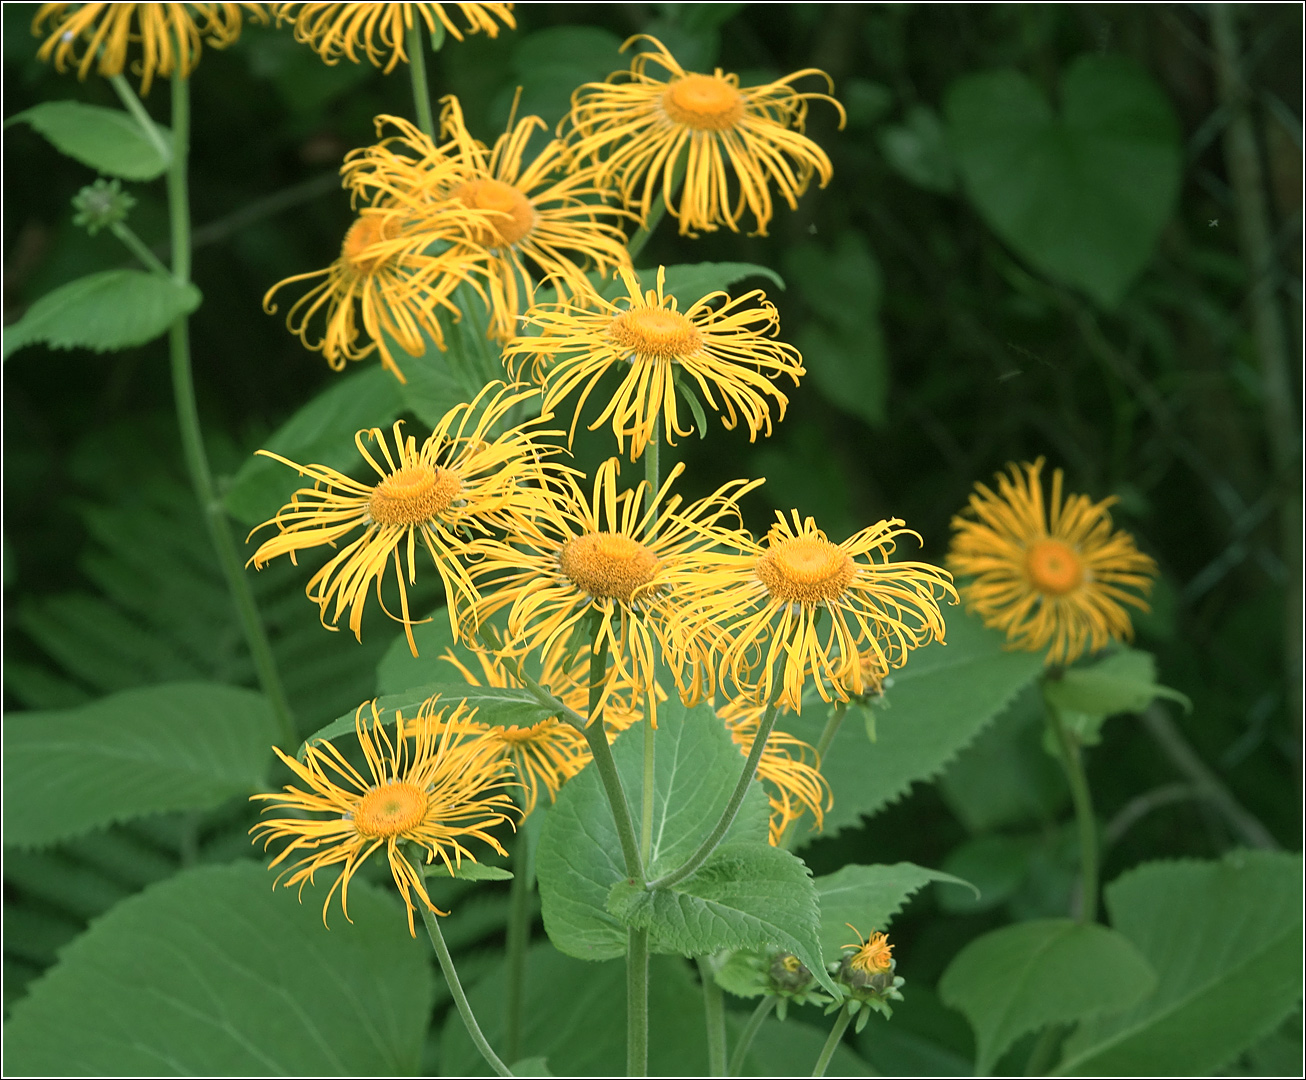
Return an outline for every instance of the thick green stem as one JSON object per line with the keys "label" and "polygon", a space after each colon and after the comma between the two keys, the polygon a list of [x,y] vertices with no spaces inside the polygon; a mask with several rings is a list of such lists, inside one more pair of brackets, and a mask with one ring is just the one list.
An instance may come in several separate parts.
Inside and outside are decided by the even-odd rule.
{"label": "thick green stem", "polygon": [[763,997],[751,1015],[740,1035],[729,1063],[727,1076],[740,1076],[744,1067],[747,1054],[756,1035],[764,1022],[776,1005],[777,997],[768,995]]}
{"label": "thick green stem", "polygon": [[811,1077],[819,1077],[824,1076],[829,1063],[847,1028],[851,1018],[851,1014],[846,1004],[839,1012],[834,1025],[822,1049],[812,1072]]}
{"label": "thick green stem", "polygon": [[434,140],[434,125],[425,62],[425,51],[419,19],[414,15],[413,24],[406,31],[406,50],[408,54],[410,75],[417,123],[422,132]]}
{"label": "thick green stem", "polygon": [[697,957],[696,962],[699,969],[703,993],[707,1034],[708,1058],[708,1075],[714,1077],[726,1076],[727,1041],[723,992],[714,977],[711,960],[706,957]]}
{"label": "thick green stem", "polygon": [[775,688],[774,696],[760,724],[750,752],[735,788],[715,827],[701,845],[679,868],[648,884],[647,889],[668,888],[691,876],[707,861],[733,823],[755,774],[767,741],[775,723],[779,697],[784,687],[778,684]]}
{"label": "thick green stem", "polygon": [[1045,699],[1047,720],[1060,751],[1060,756],[1069,784],[1078,827],[1081,869],[1079,922],[1084,923],[1096,922],[1098,882],[1097,828],[1079,744],[1063,723],[1057,708]]}
{"label": "thick green stem", "polygon": [[530,935],[531,911],[530,897],[534,875],[532,836],[525,827],[517,832],[514,873],[510,886],[510,899],[506,938],[507,983],[505,1005],[505,1055],[511,1063],[521,1059],[521,1025],[526,956]]}
{"label": "thick green stem", "polygon": [[[499,1076],[512,1076],[511,1072],[490,1046],[475,1018],[454,966],[453,961],[439,927],[438,918],[419,902],[419,908],[432,945],[458,1010],[473,1042],[486,1061]],[[425,877],[425,864],[420,862],[422,872]]]}
{"label": "thick green stem", "polygon": [[[194,390],[189,346],[188,319],[183,314],[174,321],[169,332],[170,358],[176,411],[188,472],[231,594],[260,683],[277,719],[283,750],[292,751],[298,739],[293,718],[224,509],[216,491],[203,440]],[[189,116],[188,80],[175,73],[172,82],[172,157],[167,179],[172,246],[172,277],[180,286],[189,284],[191,256],[187,172]]]}
{"label": "thick green stem", "polygon": [[591,750],[593,762],[598,772],[612,812],[623,854],[627,875],[633,883],[643,882],[643,871],[640,851],[623,786],[601,722],[595,722],[585,729],[584,734]]}
{"label": "thick green stem", "polygon": [[627,1076],[634,1077],[646,1076],[648,1071],[648,988],[649,938],[647,929],[636,929],[632,927],[628,931],[627,960]]}

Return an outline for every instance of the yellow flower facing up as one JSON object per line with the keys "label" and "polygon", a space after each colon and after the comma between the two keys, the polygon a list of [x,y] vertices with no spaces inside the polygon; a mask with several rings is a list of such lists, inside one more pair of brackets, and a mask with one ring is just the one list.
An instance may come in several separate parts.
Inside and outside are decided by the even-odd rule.
{"label": "yellow flower facing up", "polygon": [[[514,30],[513,3],[460,3],[448,5],[437,3],[283,3],[277,5],[278,22],[293,20],[296,39],[311,46],[327,64],[336,64],[342,56],[355,63],[360,62],[359,49],[371,63],[389,73],[400,63],[408,63],[405,34],[414,26],[424,26],[427,34],[435,34],[438,28],[462,42],[464,34],[483,32],[492,38],[497,37],[501,23]],[[465,24],[461,26],[445,8],[456,8]]]}
{"label": "yellow flower facing up", "polygon": [[[457,611],[463,602],[472,603],[479,597],[463,562],[470,555],[468,534],[489,535],[489,527],[503,528],[537,511],[547,474],[566,468],[544,461],[556,448],[536,441],[543,434],[532,421],[493,437],[491,431],[514,408],[537,394],[492,382],[473,401],[450,410],[418,449],[415,437],[402,435],[402,421],[393,426],[393,452],[379,428],[357,432],[355,441],[361,455],[380,480],[363,484],[325,465],[301,465],[268,451],[259,451],[315,480],[314,487],[300,489],[272,520],[259,527],[275,526],[278,534],[263,542],[250,561],[257,569],[283,553],[295,561],[298,552],[326,545],[345,544],[308,582],[307,596],[319,605],[323,625],[333,630],[345,608],[350,610],[349,627],[361,640],[361,623],[368,590],[374,587],[385,614],[403,623],[412,654],[417,656],[405,582],[416,582],[415,548],[419,539],[433,559],[447,591],[451,625],[458,625]],[[392,614],[381,598],[382,578],[391,562],[398,587],[401,611]],[[381,460],[367,446],[376,442]]]}
{"label": "yellow flower facing up", "polygon": [[844,945],[840,948],[856,950],[847,962],[850,968],[867,976],[875,976],[893,969],[892,945],[888,941],[887,933],[873,931],[865,941],[859,932],[850,924],[846,924],[857,937],[857,943]]}
{"label": "yellow flower facing up", "polygon": [[310,350],[321,352],[333,370],[342,370],[347,362],[361,360],[377,350],[383,366],[403,382],[407,382],[390,346],[390,339],[413,357],[425,354],[430,343],[443,350],[446,342],[436,313],[442,308],[458,319],[462,313],[448,297],[461,282],[468,280],[479,265],[474,256],[455,247],[436,256],[425,254],[438,227],[447,239],[461,235],[466,225],[464,216],[441,215],[441,222],[433,214],[419,237],[406,230],[402,216],[383,206],[364,208],[346,234],[339,257],[327,269],[291,276],[272,287],[264,297],[264,310],[271,315],[278,311],[272,297],[284,287],[302,281],[324,278],[291,306],[285,324]]}
{"label": "yellow flower facing up", "polygon": [[[824,700],[844,700],[876,690],[878,674],[905,663],[909,650],[945,636],[938,598],[956,596],[949,573],[925,562],[889,561],[899,536],[919,537],[896,518],[882,521],[835,545],[810,517],[802,521],[795,509],[791,522],[779,513],[763,544],[742,533],[721,537],[733,550],[700,552],[682,563],[667,584],[669,591],[687,594],[674,626],[678,640],[707,639],[731,698],[755,704],[776,700],[800,711],[804,684],[810,679]],[[681,690],[695,696],[714,691],[717,671],[712,665],[690,669],[692,684],[678,671]]]}
{"label": "yellow flower facing up", "polygon": [[[647,224],[653,199],[660,190],[683,235],[717,228],[721,223],[738,232],[746,208],[755,220],[757,234],[764,235],[773,213],[772,185],[792,210],[816,173],[823,187],[833,175],[829,158],[817,144],[803,134],[809,100],[826,100],[838,111],[841,128],[845,118],[843,107],[828,94],[796,91],[790,84],[808,75],[820,77],[832,89],[828,75],[809,68],[769,84],[741,89],[738,77],[717,70],[711,75],[686,72],[659,41],[643,34],[626,41],[623,50],[644,39],[653,49],[635,54],[629,71],[613,73],[606,82],[585,84],[573,94],[568,138],[578,156],[598,162],[600,184],[614,184],[628,207],[636,207]],[[683,168],[683,185],[676,205],[676,183]],[[648,73],[651,64],[661,69],[661,76]]]}
{"label": "yellow flower facing up", "polygon": [[409,210],[408,229],[421,236],[426,219],[460,208],[471,215],[468,239],[454,250],[475,256],[490,314],[490,334],[503,341],[516,332],[519,314],[533,303],[537,286],[553,287],[563,299],[594,292],[586,272],[592,269],[604,275],[631,263],[619,222],[628,212],[605,204],[606,193],[594,184],[594,170],[570,167],[563,143],[553,139],[528,163],[524,157],[531,135],[545,124],[536,116],[513,121],[490,149],[469,135],[457,97],[444,97],[440,126],[445,143],[439,146],[403,118],[378,117],[378,135],[389,125],[399,132],[376,145],[350,154],[342,171],[347,185],[364,201],[386,200]]}
{"label": "yellow flower facing up", "polygon": [[572,304],[544,305],[531,309],[526,320],[541,330],[539,336],[519,338],[506,345],[503,361],[519,378],[528,359],[532,361],[531,377],[544,387],[544,410],[551,413],[573,390],[582,389],[570,427],[571,439],[588,398],[609,368],[620,365],[624,376],[612,398],[590,428],[595,429],[610,421],[621,451],[629,438],[631,459],[640,457],[661,421],[668,443],[692,430],[680,428],[676,378],[691,379],[710,407],[719,411],[724,425],[732,430],[742,418],[752,440],[771,431],[773,402],[780,420],[789,401],[772,380],[786,375],[796,386],[804,371],[800,354],[791,346],[771,339],[778,331],[777,309],[757,289],[732,300],[725,292],[712,292],[681,313],[676,298],[665,292],[665,269],[659,267],[655,289],[644,291],[633,271],[621,269],[628,295],[612,303],[596,297],[584,301],[591,310]]}
{"label": "yellow flower facing up", "polygon": [[[820,763],[813,746],[776,727],[770,734],[758,764],[757,775],[766,787],[770,806],[769,843],[778,847],[788,827],[806,812],[811,812],[817,832],[823,827],[824,812],[832,806],[833,796],[828,784],[820,771]],[[727,702],[717,711],[744,758],[750,753],[766,707]]]}
{"label": "yellow flower facing up", "polygon": [[1145,599],[1157,571],[1155,561],[1138,550],[1131,534],[1113,529],[1109,509],[1114,497],[1095,503],[1086,495],[1063,496],[1063,471],[1053,472],[1051,496],[1045,507],[1041,474],[1044,458],[1034,463],[1008,464],[1010,475],[997,474],[997,492],[978,482],[969,500],[968,513],[953,518],[954,535],[947,563],[957,575],[972,578],[961,590],[962,597],[987,625],[1004,631],[1011,647],[1029,651],[1047,649],[1046,664],[1069,663],[1114,641],[1133,637],[1127,605],[1148,611]]}
{"label": "yellow flower facing up", "polygon": [[60,73],[73,65],[83,81],[93,66],[102,77],[118,76],[128,69],[129,46],[139,44],[141,56],[132,69],[139,69],[142,94],[147,94],[156,75],[168,78],[175,72],[187,79],[198,63],[204,43],[220,50],[239,39],[243,13],[264,24],[269,20],[262,3],[46,3],[41,5],[32,24],[33,34],[50,33],[36,54],[41,61],[52,61]]}
{"label": "yellow flower facing up", "polygon": [[[632,686],[634,695],[653,692],[658,639],[669,648],[662,627],[675,598],[662,595],[661,576],[705,542],[699,534],[738,514],[735,500],[756,484],[735,480],[679,512],[681,497],[667,494],[684,465],[675,466],[650,506],[646,482],[617,494],[618,459],[611,458],[598,468],[589,500],[571,475],[565,477],[567,492],[541,508],[536,518],[520,520],[502,543],[486,542],[484,558],[471,571],[483,596],[472,613],[479,622],[508,607],[507,640],[501,652],[517,658],[536,651],[544,655],[567,645],[591,618],[597,621],[595,648],[609,655],[593,723],[618,685]],[[691,640],[676,647],[697,655],[698,645]],[[650,702],[652,723],[656,724],[656,699]],[[587,661],[591,655],[588,634],[583,651]]]}
{"label": "yellow flower facing up", "polygon": [[399,716],[394,740],[386,731],[374,702],[370,708],[370,723],[364,716],[365,704],[356,713],[356,732],[369,772],[362,776],[329,740],[307,746],[302,763],[274,748],[279,758],[305,786],[251,796],[253,800],[271,803],[264,811],[287,811],[291,816],[263,820],[250,831],[268,847],[275,839],[291,841],[269,864],[275,868],[296,853],[303,856],[282,871],[276,882],[302,889],[320,870],[341,867],[323,905],[323,921],[338,889],[346,919],[349,881],[369,856],[384,846],[393,878],[406,906],[410,933],[415,935],[415,900],[435,914],[444,915],[430,900],[420,869],[412,865],[402,845],[409,842],[425,850],[427,864],[439,860],[452,875],[465,859],[477,861],[462,840],[476,838],[503,856],[507,852],[488,830],[513,820],[517,810],[504,788],[509,782],[507,764],[496,745],[467,734],[474,712],[463,704],[437,712],[435,698],[423,703],[414,722],[408,724]]}

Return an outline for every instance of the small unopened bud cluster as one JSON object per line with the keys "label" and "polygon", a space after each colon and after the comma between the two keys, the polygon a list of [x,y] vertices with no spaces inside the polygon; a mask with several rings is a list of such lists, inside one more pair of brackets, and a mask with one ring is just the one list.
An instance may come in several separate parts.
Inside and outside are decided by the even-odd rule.
{"label": "small unopened bud cluster", "polygon": [[896,975],[896,963],[891,954],[892,947],[883,933],[872,933],[869,939],[856,945],[846,945],[840,959],[830,963],[829,969],[837,986],[843,991],[844,999],[840,1002],[832,1002],[826,1011],[831,1012],[846,1004],[850,1016],[856,1016],[855,1032],[860,1032],[866,1024],[872,1010],[880,1012],[887,1018],[892,1015],[891,1001],[904,1000],[900,990],[906,979]]}
{"label": "small unopened bud cluster", "polygon": [[100,229],[125,220],[136,201],[128,192],[122,191],[118,179],[108,180],[100,178],[90,185],[83,187],[71,201],[76,212],[73,219],[75,225],[84,226],[91,235],[96,235]]}

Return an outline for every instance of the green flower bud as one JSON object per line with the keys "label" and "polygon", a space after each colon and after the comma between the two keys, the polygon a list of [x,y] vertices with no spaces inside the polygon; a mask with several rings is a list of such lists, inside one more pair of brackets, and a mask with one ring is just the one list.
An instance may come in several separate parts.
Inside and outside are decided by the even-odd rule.
{"label": "green flower bud", "polygon": [[72,200],[76,212],[73,219],[74,224],[86,227],[90,235],[95,235],[102,228],[125,220],[136,201],[129,193],[122,191],[118,179],[107,180],[100,178],[90,185],[83,187]]}

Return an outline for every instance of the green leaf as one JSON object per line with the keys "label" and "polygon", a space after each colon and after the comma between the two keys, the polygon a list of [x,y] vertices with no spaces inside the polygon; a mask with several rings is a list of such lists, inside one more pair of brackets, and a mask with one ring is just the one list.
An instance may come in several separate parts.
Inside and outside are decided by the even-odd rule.
{"label": "green leaf", "polygon": [[430,618],[413,628],[413,636],[420,655],[414,657],[404,634],[397,635],[388,647],[377,668],[377,693],[383,695],[392,695],[428,684],[433,673],[456,677],[456,669],[439,659],[451,647],[463,660],[474,659],[470,670],[477,671],[474,658],[454,637],[446,609],[442,607],[435,610]]}
{"label": "green leaf", "polygon": [[37,300],[16,324],[7,328],[4,337],[4,358],[26,345],[42,342],[55,349],[87,348],[99,352],[124,349],[147,343],[165,333],[176,319],[195,310],[201,302],[201,292],[191,284],[181,285],[168,278],[134,269],[117,269],[91,274],[59,287]]}
{"label": "green leaf", "polygon": [[1044,685],[1044,697],[1061,711],[1062,719],[1071,726],[1080,742],[1086,745],[1099,743],[1102,723],[1111,715],[1143,711],[1157,696],[1177,701],[1191,712],[1192,702],[1180,692],[1157,684],[1155,658],[1149,653],[1125,648],[1102,659],[1091,666],[1066,670],[1059,679],[1048,679]]}
{"label": "green leaf", "polygon": [[[545,928],[557,949],[581,959],[607,960],[625,954],[627,930],[605,905],[613,885],[626,877],[619,841],[597,771],[591,763],[561,789],[541,835],[537,866]],[[704,705],[687,710],[674,695],[659,711],[655,758],[653,840],[648,872],[651,878],[675,869],[696,849],[718,819],[741,772],[744,759],[712,709]],[[642,731],[633,728],[613,743],[613,753],[629,803],[639,807],[643,772]],[[759,783],[752,784],[726,841],[766,841],[769,812],[767,799]]]}
{"label": "green leaf", "polygon": [[948,872],[975,884],[976,895],[971,896],[954,889],[940,889],[938,895],[939,908],[950,914],[969,914],[993,909],[1012,897],[1029,875],[1035,846],[1029,838],[992,834],[970,839],[951,851],[943,863]]}
{"label": "green leaf", "polygon": [[[130,180],[150,180],[159,176],[168,168],[170,160],[149,137],[131,115],[119,110],[89,105],[74,101],[53,101],[39,104],[12,117],[5,125],[21,120],[28,123],[62,153],[106,174]],[[171,132],[156,123],[155,128],[164,146],[171,148]]]}
{"label": "green leaf", "polygon": [[401,905],[392,897],[356,878],[350,888],[351,925],[341,917],[330,931],[323,927],[319,902],[326,888],[311,889],[301,905],[291,890],[271,889],[272,875],[259,864],[238,864],[190,869],[119,904],[64,950],[60,961],[19,1001],[5,1027],[6,1068],[25,1075],[287,1075],[320,1076],[415,1075],[433,998],[433,980],[424,949],[409,937]]}
{"label": "green leaf", "polygon": [[1132,1010],[1086,1023],[1068,1040],[1059,1073],[1070,1075],[1214,1075],[1277,1026],[1301,999],[1302,913],[1302,856],[1262,851],[1234,851],[1218,862],[1181,861],[1149,863],[1123,875],[1105,889],[1106,906],[1118,931],[1136,945],[1159,974],[1156,993]]}
{"label": "green leaf", "polygon": [[1137,1003],[1153,990],[1157,982],[1147,962],[1128,939],[1116,931],[1094,924],[1080,924],[1068,919],[1045,919],[1011,925],[988,933],[969,943],[953,960],[938,983],[941,1000],[965,1013],[977,1035],[977,1073],[985,1074],[1020,1035],[1050,1024],[1082,1019],[1095,1013],[1115,1012]]}
{"label": "green leaf", "polygon": [[446,866],[441,862],[437,862],[427,867],[425,871],[428,877],[455,877],[459,880],[474,881],[495,881],[510,880],[514,877],[513,873],[501,867],[468,861],[464,861],[457,869],[456,874],[451,874]]}
{"label": "green leaf", "polygon": [[[323,465],[348,474],[357,473],[361,466],[374,476],[361,458],[354,441],[357,430],[380,426],[389,439],[388,428],[401,413],[403,402],[398,381],[377,364],[330,380],[328,387],[303,406],[263,443],[263,447],[301,465]],[[251,455],[238,471],[224,497],[225,506],[234,517],[251,526],[271,519],[296,488],[309,485],[302,476],[282,463],[264,456]]]}
{"label": "green leaf", "polygon": [[[740,1075],[755,1076],[799,1077],[809,1075],[813,1064],[819,1057],[829,1033],[830,1020],[823,1027],[796,1020],[791,1013],[784,1023],[773,1017],[767,1019],[756,1034]],[[867,1063],[846,1042],[840,1041],[825,1072],[826,1076],[865,1077],[875,1075]],[[745,1016],[727,1010],[726,1021],[730,1036],[729,1045],[733,1048],[744,1026]]]}
{"label": "green leaf", "polygon": [[815,885],[820,905],[820,934],[821,952],[827,961],[837,960],[844,945],[852,940],[851,925],[866,938],[873,930],[886,931],[894,916],[914,893],[931,881],[950,883],[979,893],[972,884],[950,874],[921,867],[911,863],[898,863],[890,865],[845,865],[835,873],[815,878]]}
{"label": "green leaf", "polygon": [[963,76],[948,90],[945,108],[950,138],[968,192],[984,219],[1015,251],[1049,276],[1083,289],[1102,305],[1113,308],[1147,262],[1176,201],[1182,164],[1179,129],[1169,102],[1147,75],[1121,56],[1084,55],[1072,62],[1062,81],[1058,115],[1031,78],[1010,69]]}
{"label": "green leaf", "polygon": [[521,96],[517,115],[539,115],[551,128],[569,112],[571,95],[582,83],[601,81],[614,71],[627,66],[627,61],[620,53],[622,39],[610,31],[595,27],[575,26],[559,26],[535,31],[517,38],[512,64],[516,77],[497,102],[505,120],[516,88],[519,83]]}
{"label": "green leaf", "polygon": [[[683,312],[705,296],[716,291],[735,291],[730,288],[739,282],[752,277],[764,277],[782,291],[785,287],[784,279],[770,267],[750,263],[705,263],[665,266],[665,292],[676,297]],[[639,280],[645,289],[656,288],[657,268],[638,271]],[[624,295],[624,288],[618,280],[616,291],[606,290],[607,295]]]}
{"label": "green leaf", "polygon": [[[985,628],[978,619],[955,607],[947,611],[947,645],[935,643],[911,653],[906,666],[886,679],[884,699],[873,707],[878,739],[872,744],[867,737],[862,706],[852,706],[821,766],[834,793],[834,807],[825,817],[826,836],[853,825],[903,794],[913,782],[927,780],[939,772],[1026,686],[1042,674],[1042,658],[1036,654],[1006,651],[1002,633]],[[785,713],[779,724],[815,746],[825,722],[821,709],[809,707],[801,717]]]}
{"label": "green leaf", "polygon": [[692,956],[708,955],[724,949],[763,949],[775,945],[795,954],[831,993],[837,993],[824,967],[818,935],[819,917],[816,892],[805,864],[793,854],[762,841],[722,844],[695,874],[671,888],[650,891],[621,879],[611,888],[607,908],[625,924],[650,931],[650,944],[654,950]]}
{"label": "green leaf", "polygon": [[230,798],[264,788],[278,730],[265,698],[253,691],[219,684],[183,683],[123,691],[75,709],[56,712],[8,713],[4,726],[4,788],[5,844],[31,846],[49,844],[116,822],[164,811],[211,809]]}
{"label": "green leaf", "polygon": [[878,134],[879,148],[888,163],[902,176],[925,190],[946,194],[952,192],[956,185],[955,168],[943,125],[935,111],[924,105],[914,105],[907,110],[903,124],[883,127]]}
{"label": "green leaf", "polygon": [[[412,718],[426,699],[439,695],[441,708],[454,706],[463,701],[477,709],[475,720],[484,724],[527,727],[556,715],[555,711],[544,705],[528,690],[511,688],[479,687],[460,681],[451,680],[430,683],[376,699],[376,710],[383,724],[394,724],[396,712],[401,710]],[[307,746],[320,741],[329,741],[355,733],[357,709],[343,715],[321,728],[305,739],[298,752],[301,759]],[[364,717],[370,721],[370,706],[364,704]]]}

